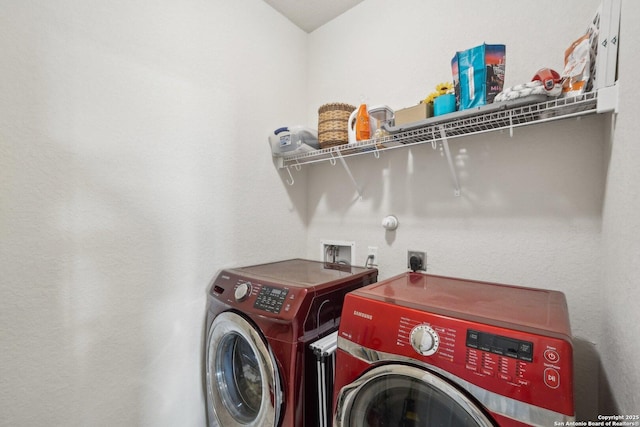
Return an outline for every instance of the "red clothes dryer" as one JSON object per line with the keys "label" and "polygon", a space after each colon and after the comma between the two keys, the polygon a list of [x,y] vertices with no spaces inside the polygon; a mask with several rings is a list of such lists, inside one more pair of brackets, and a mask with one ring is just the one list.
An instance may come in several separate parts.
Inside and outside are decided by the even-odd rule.
{"label": "red clothes dryer", "polygon": [[552,426],[574,420],[572,343],[566,299],[561,292],[496,284],[416,273],[406,273],[352,292],[346,296],[338,336],[334,407],[334,427],[427,426]]}
{"label": "red clothes dryer", "polygon": [[318,422],[316,358],[309,344],[336,331],[340,320],[342,305],[346,293],[377,281],[377,270],[296,259],[259,265],[222,270],[212,281],[208,295],[205,360],[208,425],[226,427],[244,426],[265,427],[289,427],[312,426]]}

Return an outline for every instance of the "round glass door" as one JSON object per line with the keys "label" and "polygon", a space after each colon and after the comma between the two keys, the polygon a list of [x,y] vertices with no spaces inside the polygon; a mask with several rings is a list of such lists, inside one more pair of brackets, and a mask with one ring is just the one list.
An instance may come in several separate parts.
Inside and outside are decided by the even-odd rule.
{"label": "round glass door", "polygon": [[275,426],[278,420],[281,401],[281,394],[278,376],[272,356],[257,330],[241,316],[231,312],[221,314],[214,319],[210,329],[207,346],[207,357],[206,375],[209,410],[214,413],[220,425],[227,427],[242,426]]}
{"label": "round glass door", "polygon": [[341,390],[338,400],[336,425],[347,427],[425,427],[429,426],[452,427],[488,427],[494,425],[480,409],[466,396],[450,384],[425,370],[405,365],[393,365],[375,368],[362,376],[357,381]]}

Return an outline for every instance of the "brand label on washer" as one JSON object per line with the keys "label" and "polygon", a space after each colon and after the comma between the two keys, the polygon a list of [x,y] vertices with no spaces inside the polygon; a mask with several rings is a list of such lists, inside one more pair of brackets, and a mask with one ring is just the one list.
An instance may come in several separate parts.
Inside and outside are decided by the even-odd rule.
{"label": "brand label on washer", "polygon": [[361,312],[354,309],[353,314],[356,316],[369,320],[373,320],[373,316],[370,314]]}

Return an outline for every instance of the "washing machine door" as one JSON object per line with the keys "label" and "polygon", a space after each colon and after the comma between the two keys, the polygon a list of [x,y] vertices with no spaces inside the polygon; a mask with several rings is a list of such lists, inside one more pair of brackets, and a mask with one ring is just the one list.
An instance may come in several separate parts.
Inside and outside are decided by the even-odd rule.
{"label": "washing machine door", "polygon": [[[232,312],[225,312],[217,316],[209,329],[206,356],[206,376],[209,417],[210,424],[226,427],[244,426],[267,427],[277,426],[279,420],[282,401],[282,395],[278,371],[273,356],[258,330],[240,315]],[[215,414],[215,420],[210,416]]]}
{"label": "washing machine door", "polygon": [[358,380],[342,388],[338,396],[334,422],[336,427],[380,427],[384,426],[413,427],[431,426],[474,427],[496,426],[473,401],[456,388],[441,378],[423,369],[405,365],[388,365],[375,368],[362,375]]}

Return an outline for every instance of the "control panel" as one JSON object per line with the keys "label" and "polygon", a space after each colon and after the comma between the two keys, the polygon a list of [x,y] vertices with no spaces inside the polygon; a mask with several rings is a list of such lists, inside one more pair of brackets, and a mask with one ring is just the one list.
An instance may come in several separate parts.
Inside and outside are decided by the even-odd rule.
{"label": "control panel", "polygon": [[282,308],[289,290],[285,289],[267,286],[262,286],[258,294],[253,307],[259,309],[272,313],[279,313]]}
{"label": "control panel", "polygon": [[[296,303],[298,299],[296,290],[285,287],[281,287],[253,282],[243,279],[238,279],[232,291],[232,297],[235,302],[244,304],[237,307],[241,307],[245,304],[250,305],[255,309],[274,314],[280,314],[282,310],[287,314]],[[213,294],[218,295],[223,294],[225,290],[224,286],[217,285],[212,288]]]}
{"label": "control panel", "polygon": [[473,371],[488,377],[494,377],[500,380],[527,387],[531,385],[528,363],[533,361],[533,342],[521,340],[494,334],[468,329],[466,335],[466,369]]}
{"label": "control panel", "polygon": [[533,362],[533,343],[526,341],[519,340],[469,329],[467,330],[466,343],[467,347],[484,351],[529,362]]}

